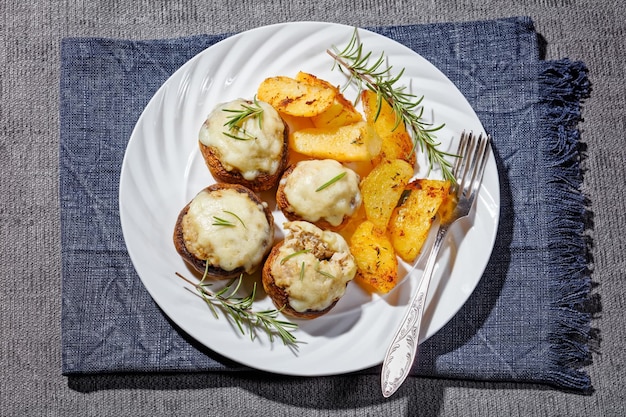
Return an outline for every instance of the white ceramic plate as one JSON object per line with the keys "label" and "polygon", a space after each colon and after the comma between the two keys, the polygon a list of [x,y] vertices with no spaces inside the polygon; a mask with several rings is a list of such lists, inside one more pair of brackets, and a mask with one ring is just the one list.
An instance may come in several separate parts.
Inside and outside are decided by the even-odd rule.
{"label": "white ceramic plate", "polygon": [[[354,283],[350,284],[346,294],[329,314],[311,321],[298,321],[299,327],[295,334],[301,343],[297,350],[284,346],[279,340],[272,343],[262,333],[253,341],[237,332],[224,317],[216,320],[201,299],[190,292],[175,272],[192,277],[191,273],[175,250],[172,241],[174,224],[179,212],[201,189],[214,182],[198,150],[197,136],[204,119],[216,104],[241,97],[252,98],[263,78],[279,75],[295,76],[300,69],[339,85],[345,84],[345,77],[333,67],[333,62],[325,50],[334,45],[342,48],[351,38],[354,28],[330,23],[301,22],[280,24],[256,29],[231,37],[207,49],[183,65],[158,91],[149,103],[138,121],[130,139],[123,162],[120,185],[120,217],[128,252],[145,287],[164,312],[187,333],[212,350],[235,361],[261,370],[290,375],[333,375],[364,369],[380,363],[392,335],[421,276],[420,263],[399,286],[385,296],[370,295]],[[492,157],[488,164],[474,219],[456,226],[449,235],[447,249],[442,252],[435,274],[420,338],[423,342],[449,321],[470,296],[481,277],[493,248],[499,216],[499,181],[495,163]],[[464,130],[483,131],[483,127],[469,104],[453,83],[424,58],[398,43],[375,33],[359,29],[360,37],[365,49],[376,55],[384,51],[390,66],[406,69],[402,82],[414,95],[424,95],[425,121],[446,125],[437,135],[444,149],[454,151],[460,132]],[[254,304],[260,309],[273,307],[269,298],[263,297]],[[281,225],[285,218],[276,211],[276,225]],[[356,90],[347,90],[345,94],[351,99],[356,95]],[[402,265],[402,269],[410,272],[411,266]],[[423,167],[416,175],[426,175]]]}

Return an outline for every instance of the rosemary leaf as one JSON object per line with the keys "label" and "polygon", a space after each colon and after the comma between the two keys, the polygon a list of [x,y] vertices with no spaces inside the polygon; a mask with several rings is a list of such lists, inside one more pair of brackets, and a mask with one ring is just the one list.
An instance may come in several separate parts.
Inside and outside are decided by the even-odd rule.
{"label": "rosemary leaf", "polygon": [[331,279],[335,279],[337,278],[333,275],[325,271],[318,269],[317,271],[319,274]]}
{"label": "rosemary leaf", "polygon": [[243,136],[239,136],[226,131],[222,132],[225,136],[229,137],[236,140],[246,141],[248,140],[255,139],[255,136],[252,135],[248,133],[245,129],[238,127],[234,127],[230,130],[238,131],[236,132],[240,132],[244,135]]}
{"label": "rosemary leaf", "polygon": [[318,187],[315,191],[318,192],[328,187],[338,181],[346,175],[347,173],[348,172],[344,171],[343,172],[334,177],[322,185]]}
{"label": "rosemary leaf", "polygon": [[[214,222],[211,224],[217,226],[233,227],[237,226],[234,223],[228,220],[221,217],[215,216],[213,216]],[[245,229],[247,229],[246,225],[240,217],[232,211],[224,210],[224,213],[226,213],[234,217],[240,222]]]}
{"label": "rosemary leaf", "polygon": [[305,274],[305,263],[303,262],[301,264],[300,275],[299,277],[301,282],[304,278]]}
{"label": "rosemary leaf", "polygon": [[222,217],[213,216],[214,222],[211,224],[217,226],[233,227],[236,225],[228,220],[221,218]]}
{"label": "rosemary leaf", "polygon": [[301,254],[303,254],[311,252],[311,250],[309,249],[304,249],[292,253],[282,258],[280,262],[281,266],[283,264],[290,259]]}
{"label": "rosemary leaf", "polygon": [[245,224],[241,218],[236,214],[230,211],[225,210],[224,212],[228,214],[229,214],[237,219],[242,225],[246,230],[247,228]]}

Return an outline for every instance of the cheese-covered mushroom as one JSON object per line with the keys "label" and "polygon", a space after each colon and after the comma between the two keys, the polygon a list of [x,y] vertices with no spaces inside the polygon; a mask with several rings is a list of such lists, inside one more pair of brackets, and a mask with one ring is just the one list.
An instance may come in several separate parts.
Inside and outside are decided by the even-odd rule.
{"label": "cheese-covered mushroom", "polygon": [[362,200],[359,185],[360,179],[357,173],[334,160],[325,159],[323,160],[309,160],[301,161],[287,169],[280,181],[277,193],[277,202],[280,209],[289,220],[304,220],[315,224],[325,229],[339,229],[360,207]]}
{"label": "cheese-covered mushroom", "polygon": [[253,273],[260,265],[271,247],[274,235],[273,218],[267,206],[250,190],[240,185],[224,184],[215,184],[198,193],[179,214],[174,233],[174,243],[179,254],[197,270],[203,273],[208,268],[208,275],[218,278],[232,277],[244,272]]}
{"label": "cheese-covered mushroom", "polygon": [[323,230],[310,223],[302,221],[286,222],[284,228],[287,234],[284,240],[273,248],[263,268],[262,280],[265,290],[278,308],[288,315],[303,318],[314,318],[326,313],[331,309],[345,293],[347,284],[354,278],[357,270],[355,261],[344,238],[336,232]]}
{"label": "cheese-covered mushroom", "polygon": [[275,109],[265,101],[237,99],[216,106],[207,117],[199,132],[199,146],[206,163],[213,176],[219,181],[241,184],[256,191],[267,190],[275,185],[286,166],[288,150],[288,127]]}

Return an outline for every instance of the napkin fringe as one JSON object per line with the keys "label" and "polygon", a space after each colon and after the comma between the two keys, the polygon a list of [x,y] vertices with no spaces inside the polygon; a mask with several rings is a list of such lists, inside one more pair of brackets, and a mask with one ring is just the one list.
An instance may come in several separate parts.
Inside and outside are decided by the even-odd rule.
{"label": "napkin fringe", "polygon": [[553,348],[550,354],[554,368],[549,373],[550,382],[566,389],[589,392],[593,389],[587,371],[580,369],[591,360],[589,345],[591,330],[590,325],[591,315],[581,310],[588,301],[591,288],[587,239],[585,235],[587,211],[586,199],[581,190],[583,175],[581,163],[580,133],[576,125],[581,121],[581,101],[589,95],[591,86],[584,63],[565,59],[550,62],[550,66],[540,75],[542,100],[551,109],[543,123],[548,126],[547,133],[550,137],[545,143],[552,144],[552,148],[547,150],[548,165],[552,171],[551,188],[553,192],[548,195],[546,203],[550,209],[549,222],[556,232],[549,235],[548,265],[554,265],[552,290],[559,295],[557,301],[550,307],[557,312],[558,321],[550,336]]}

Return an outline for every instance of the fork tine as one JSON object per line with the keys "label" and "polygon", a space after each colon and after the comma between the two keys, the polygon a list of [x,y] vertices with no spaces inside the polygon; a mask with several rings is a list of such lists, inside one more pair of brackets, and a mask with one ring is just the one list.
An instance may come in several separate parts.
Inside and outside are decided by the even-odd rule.
{"label": "fork tine", "polygon": [[471,183],[471,187],[469,197],[471,199],[473,199],[479,188],[481,183],[488,158],[490,149],[491,135],[486,135],[480,134],[478,140],[476,151],[477,168],[474,173]]}
{"label": "fork tine", "polygon": [[476,141],[476,146],[472,160],[472,168],[471,173],[467,187],[467,198],[471,201],[477,193],[481,183],[487,162],[488,155],[491,138],[489,135],[484,135],[481,133]]}
{"label": "fork tine", "polygon": [[453,170],[453,175],[457,182],[460,177],[460,172],[461,172],[465,157],[464,159],[463,157],[467,143],[468,135],[464,130],[460,135],[460,140],[456,154],[457,156],[454,163]]}
{"label": "fork tine", "polygon": [[460,136],[460,140],[457,152],[457,157],[454,164],[453,173],[456,183],[450,191],[458,195],[463,192],[463,179],[467,170],[467,159],[468,148],[470,145],[472,133],[470,132],[463,131]]}
{"label": "fork tine", "polygon": [[468,184],[471,185],[471,178],[475,168],[474,168],[476,159],[474,145],[475,147],[475,138],[473,132],[463,133],[461,139],[459,155],[461,160],[460,169],[456,177],[458,186],[457,193],[458,196],[467,195],[468,191]]}
{"label": "fork tine", "polygon": [[476,193],[480,185],[488,157],[488,153],[490,148],[489,144],[491,139],[489,135],[484,136],[481,132],[477,138],[472,131],[468,133],[464,131],[461,135],[459,146],[457,154],[459,156],[455,162],[453,172],[457,182],[455,189],[458,197],[463,195],[469,199]]}

